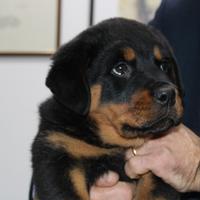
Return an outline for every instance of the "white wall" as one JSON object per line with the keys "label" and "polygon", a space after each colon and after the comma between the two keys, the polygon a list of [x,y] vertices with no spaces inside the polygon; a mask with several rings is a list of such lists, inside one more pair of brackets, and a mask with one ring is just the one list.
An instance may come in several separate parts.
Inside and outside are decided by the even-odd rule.
{"label": "white wall", "polygon": [[[51,60],[47,57],[0,57],[0,200],[28,200],[28,191],[31,175],[30,148],[33,138],[37,132],[38,118],[37,108],[40,102],[44,100],[50,94],[44,83],[47,71]],[[73,37],[76,34],[87,27],[88,23],[88,0],[63,0],[62,9],[61,39],[62,43],[67,41]]]}

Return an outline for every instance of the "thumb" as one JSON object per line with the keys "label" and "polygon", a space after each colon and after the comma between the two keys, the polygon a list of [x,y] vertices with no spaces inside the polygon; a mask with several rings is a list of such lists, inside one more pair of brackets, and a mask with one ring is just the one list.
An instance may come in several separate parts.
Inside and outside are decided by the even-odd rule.
{"label": "thumb", "polygon": [[119,180],[119,175],[116,173],[112,171],[108,171],[110,172],[106,173],[102,176],[96,181],[95,185],[101,187],[110,187],[115,185]]}

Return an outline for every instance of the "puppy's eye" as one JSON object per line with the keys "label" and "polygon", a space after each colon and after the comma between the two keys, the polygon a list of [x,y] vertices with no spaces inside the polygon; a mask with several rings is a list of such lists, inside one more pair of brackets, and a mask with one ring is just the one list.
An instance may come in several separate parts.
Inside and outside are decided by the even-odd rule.
{"label": "puppy's eye", "polygon": [[171,65],[169,62],[165,61],[164,61],[160,63],[159,66],[162,71],[166,73],[168,73],[170,69]]}
{"label": "puppy's eye", "polygon": [[118,63],[113,69],[112,67],[111,74],[112,74],[118,77],[125,78],[129,78],[131,74],[132,70],[130,66],[125,63]]}

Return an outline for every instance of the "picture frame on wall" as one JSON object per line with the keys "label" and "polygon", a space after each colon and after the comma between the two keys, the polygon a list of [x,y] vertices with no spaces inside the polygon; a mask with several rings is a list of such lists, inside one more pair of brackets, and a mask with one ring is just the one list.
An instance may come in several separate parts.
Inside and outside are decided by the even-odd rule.
{"label": "picture frame on wall", "polygon": [[61,4],[61,0],[1,0],[0,3],[0,55],[52,55],[57,49],[60,43],[60,20]]}

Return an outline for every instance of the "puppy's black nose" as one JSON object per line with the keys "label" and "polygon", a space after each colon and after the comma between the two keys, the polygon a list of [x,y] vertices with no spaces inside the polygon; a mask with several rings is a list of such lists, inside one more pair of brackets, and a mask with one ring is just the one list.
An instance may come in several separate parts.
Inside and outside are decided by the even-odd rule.
{"label": "puppy's black nose", "polygon": [[156,89],[154,92],[154,98],[156,102],[162,105],[166,105],[170,104],[172,107],[175,103],[175,90],[171,88],[161,88],[163,87]]}

